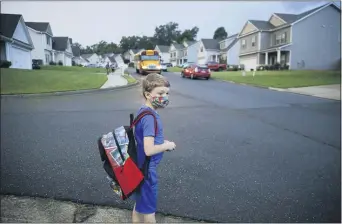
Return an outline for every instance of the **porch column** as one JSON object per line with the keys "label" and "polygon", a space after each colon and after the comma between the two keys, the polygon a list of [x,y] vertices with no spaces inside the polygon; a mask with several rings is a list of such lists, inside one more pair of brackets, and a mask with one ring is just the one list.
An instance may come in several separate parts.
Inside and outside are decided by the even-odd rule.
{"label": "porch column", "polygon": [[277,50],[277,63],[280,63],[280,59],[281,55],[280,50]]}
{"label": "porch column", "polygon": [[266,52],[265,55],[265,65],[268,65],[268,52]]}

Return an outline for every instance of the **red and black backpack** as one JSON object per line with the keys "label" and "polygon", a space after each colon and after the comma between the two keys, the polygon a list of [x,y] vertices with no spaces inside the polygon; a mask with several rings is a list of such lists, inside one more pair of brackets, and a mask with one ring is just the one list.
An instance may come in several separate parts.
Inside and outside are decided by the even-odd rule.
{"label": "red and black backpack", "polygon": [[98,140],[98,146],[101,159],[103,163],[103,167],[107,174],[113,182],[113,190],[124,200],[130,197],[135,192],[139,190],[145,178],[148,178],[148,169],[150,161],[150,157],[146,156],[143,166],[139,168],[137,159],[137,147],[134,134],[134,127],[145,115],[152,115],[154,119],[155,135],[157,135],[157,121],[153,111],[145,110],[134,119],[134,115],[130,114],[130,126],[122,126],[107,134],[102,136]]}

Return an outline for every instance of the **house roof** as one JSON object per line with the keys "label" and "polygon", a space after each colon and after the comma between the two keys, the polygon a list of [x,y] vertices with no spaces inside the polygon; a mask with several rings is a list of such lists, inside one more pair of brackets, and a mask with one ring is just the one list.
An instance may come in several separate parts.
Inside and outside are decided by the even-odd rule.
{"label": "house roof", "polygon": [[214,39],[201,39],[201,40],[203,44],[206,49],[217,49],[218,51],[219,47],[219,41]]}
{"label": "house roof", "polygon": [[134,54],[136,54],[140,51],[145,50],[143,49],[131,49]]}
{"label": "house roof", "polygon": [[238,34],[239,33],[228,36],[225,40],[233,38],[236,38],[225,48],[220,50],[222,51],[226,51],[233,47],[236,42],[238,41],[237,36],[238,38]]}
{"label": "house roof", "polygon": [[291,14],[277,13],[273,13],[282,19],[287,23],[292,23],[304,17],[321,8],[327,5],[325,4],[323,5],[322,5],[313,9],[306,11],[300,14]]}
{"label": "house roof", "polygon": [[112,63],[116,62],[115,58],[113,57],[115,56],[110,56],[112,57],[108,57],[109,59]]}
{"label": "house roof", "polygon": [[48,22],[25,22],[26,26],[27,26],[35,30],[43,32],[46,32],[48,28],[49,24]]}
{"label": "house roof", "polygon": [[119,57],[123,60],[124,60],[121,54],[114,54],[113,58],[114,57],[115,58]]}
{"label": "house roof", "polygon": [[80,48],[76,46],[72,46],[72,51],[74,56],[79,57],[80,55]]}
{"label": "house roof", "polygon": [[90,53],[92,54],[82,54],[81,57],[85,59],[87,59],[93,55],[95,53]]}
{"label": "house roof", "polygon": [[169,52],[170,46],[162,45],[157,45],[161,52]]}
{"label": "house roof", "polygon": [[183,49],[185,46],[183,44],[173,43],[172,43],[177,50]]}
{"label": "house roof", "polygon": [[52,47],[54,50],[60,51],[64,51],[66,50],[68,45],[67,46],[68,40],[70,38],[66,37],[53,37],[52,40],[53,40]]}
{"label": "house roof", "polygon": [[197,42],[198,41],[185,41],[187,44],[189,46]]}
{"label": "house roof", "polygon": [[17,14],[0,14],[1,28],[1,35],[2,35],[8,38],[12,38],[15,30],[19,21],[22,16],[23,15]]}
{"label": "house roof", "polygon": [[262,30],[269,30],[275,28],[275,26],[271,24],[271,23],[267,21],[257,20],[249,20],[249,22],[253,24],[257,29]]}

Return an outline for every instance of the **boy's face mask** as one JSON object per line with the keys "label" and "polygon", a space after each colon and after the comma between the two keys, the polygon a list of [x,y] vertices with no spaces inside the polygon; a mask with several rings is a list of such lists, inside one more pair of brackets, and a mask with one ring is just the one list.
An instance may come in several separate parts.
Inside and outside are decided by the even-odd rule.
{"label": "boy's face mask", "polygon": [[165,108],[169,103],[168,95],[164,95],[166,96],[152,96],[150,99],[152,106],[156,107],[157,108]]}

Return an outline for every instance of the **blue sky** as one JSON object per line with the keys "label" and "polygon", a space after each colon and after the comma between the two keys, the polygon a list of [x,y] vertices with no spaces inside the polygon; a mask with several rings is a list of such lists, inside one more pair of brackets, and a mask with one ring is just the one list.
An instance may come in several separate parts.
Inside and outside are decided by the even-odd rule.
{"label": "blue sky", "polygon": [[[199,27],[198,38],[212,38],[214,32],[217,27],[224,26],[227,32],[230,34],[238,33],[248,19],[261,20],[268,20],[272,13],[276,12],[281,13],[300,13],[325,3],[324,1],[312,1],[300,2],[278,1],[178,1],[104,1],[2,1],[1,13],[8,13],[23,14],[25,22],[50,22],[54,36],[68,36],[72,38],[74,42],[78,42],[84,45],[89,45],[94,44],[102,40],[118,43],[122,36],[139,35],[143,35],[150,36],[154,34],[155,27],[171,21],[179,23],[181,29],[189,29],[195,26]],[[336,2],[339,6],[341,2]]]}

